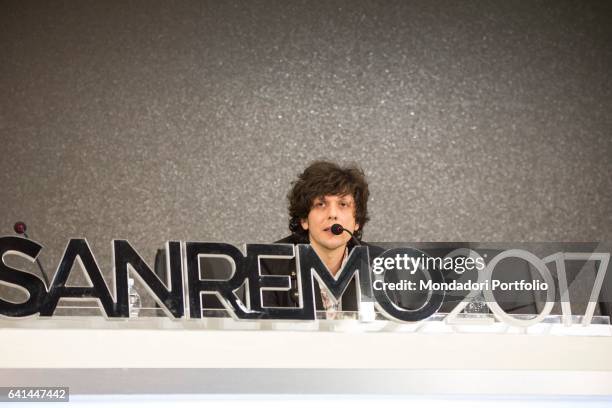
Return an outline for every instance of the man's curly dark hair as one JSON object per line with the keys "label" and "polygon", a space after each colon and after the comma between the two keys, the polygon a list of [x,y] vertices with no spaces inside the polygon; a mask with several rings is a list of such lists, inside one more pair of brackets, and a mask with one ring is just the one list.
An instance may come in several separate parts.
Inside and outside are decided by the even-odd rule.
{"label": "man's curly dark hair", "polygon": [[341,195],[352,194],[355,204],[355,218],[359,228],[355,233],[356,238],[361,239],[364,226],[369,219],[367,211],[367,203],[369,196],[369,188],[363,171],[360,167],[351,165],[342,167],[335,163],[327,161],[315,161],[304,170],[292,184],[292,189],[288,194],[289,228],[293,233],[298,235],[302,238],[308,238],[308,232],[301,227],[301,220],[307,218],[315,199],[330,195]]}

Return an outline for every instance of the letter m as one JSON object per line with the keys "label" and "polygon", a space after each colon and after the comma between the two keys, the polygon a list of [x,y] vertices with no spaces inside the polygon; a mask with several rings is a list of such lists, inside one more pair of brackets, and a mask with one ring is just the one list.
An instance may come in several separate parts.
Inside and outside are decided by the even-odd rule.
{"label": "letter m", "polygon": [[356,279],[356,301],[360,315],[363,310],[373,307],[373,301],[372,288],[369,264],[369,250],[367,246],[357,246],[352,249],[344,265],[334,278],[330,272],[310,245],[300,244],[298,248],[298,284],[302,287],[298,288],[305,299],[315,299],[315,290],[314,279],[317,279],[321,288],[325,290],[337,301],[342,297],[352,279]]}

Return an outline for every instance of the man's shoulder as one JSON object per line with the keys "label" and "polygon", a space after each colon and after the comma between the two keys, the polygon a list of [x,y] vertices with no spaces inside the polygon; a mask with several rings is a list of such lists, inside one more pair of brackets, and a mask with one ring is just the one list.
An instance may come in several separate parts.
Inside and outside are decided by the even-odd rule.
{"label": "man's shoulder", "polygon": [[381,255],[384,251],[385,253],[385,249],[373,244],[362,241],[361,240],[361,244],[368,247],[369,255],[370,259],[372,259]]}
{"label": "man's shoulder", "polygon": [[298,235],[294,234],[293,234],[274,242],[275,243],[281,243],[300,244],[307,244],[309,243],[308,239],[303,238]]}

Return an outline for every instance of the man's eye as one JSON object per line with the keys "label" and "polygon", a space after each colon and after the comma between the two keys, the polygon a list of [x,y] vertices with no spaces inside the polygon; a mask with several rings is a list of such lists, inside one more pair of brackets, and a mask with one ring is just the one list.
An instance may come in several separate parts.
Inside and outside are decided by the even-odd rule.
{"label": "man's eye", "polygon": [[322,202],[318,202],[314,205],[317,207],[323,207],[324,205],[324,203]]}

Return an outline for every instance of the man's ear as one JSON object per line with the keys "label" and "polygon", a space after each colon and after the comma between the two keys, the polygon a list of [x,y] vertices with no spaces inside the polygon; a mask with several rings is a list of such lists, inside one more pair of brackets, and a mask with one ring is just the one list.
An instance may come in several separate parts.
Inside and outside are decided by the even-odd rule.
{"label": "man's ear", "polygon": [[360,226],[361,225],[357,224],[355,226],[354,232],[355,230],[355,232],[359,230]]}
{"label": "man's ear", "polygon": [[309,227],[308,220],[307,218],[300,220],[301,225],[304,230],[308,230]]}

